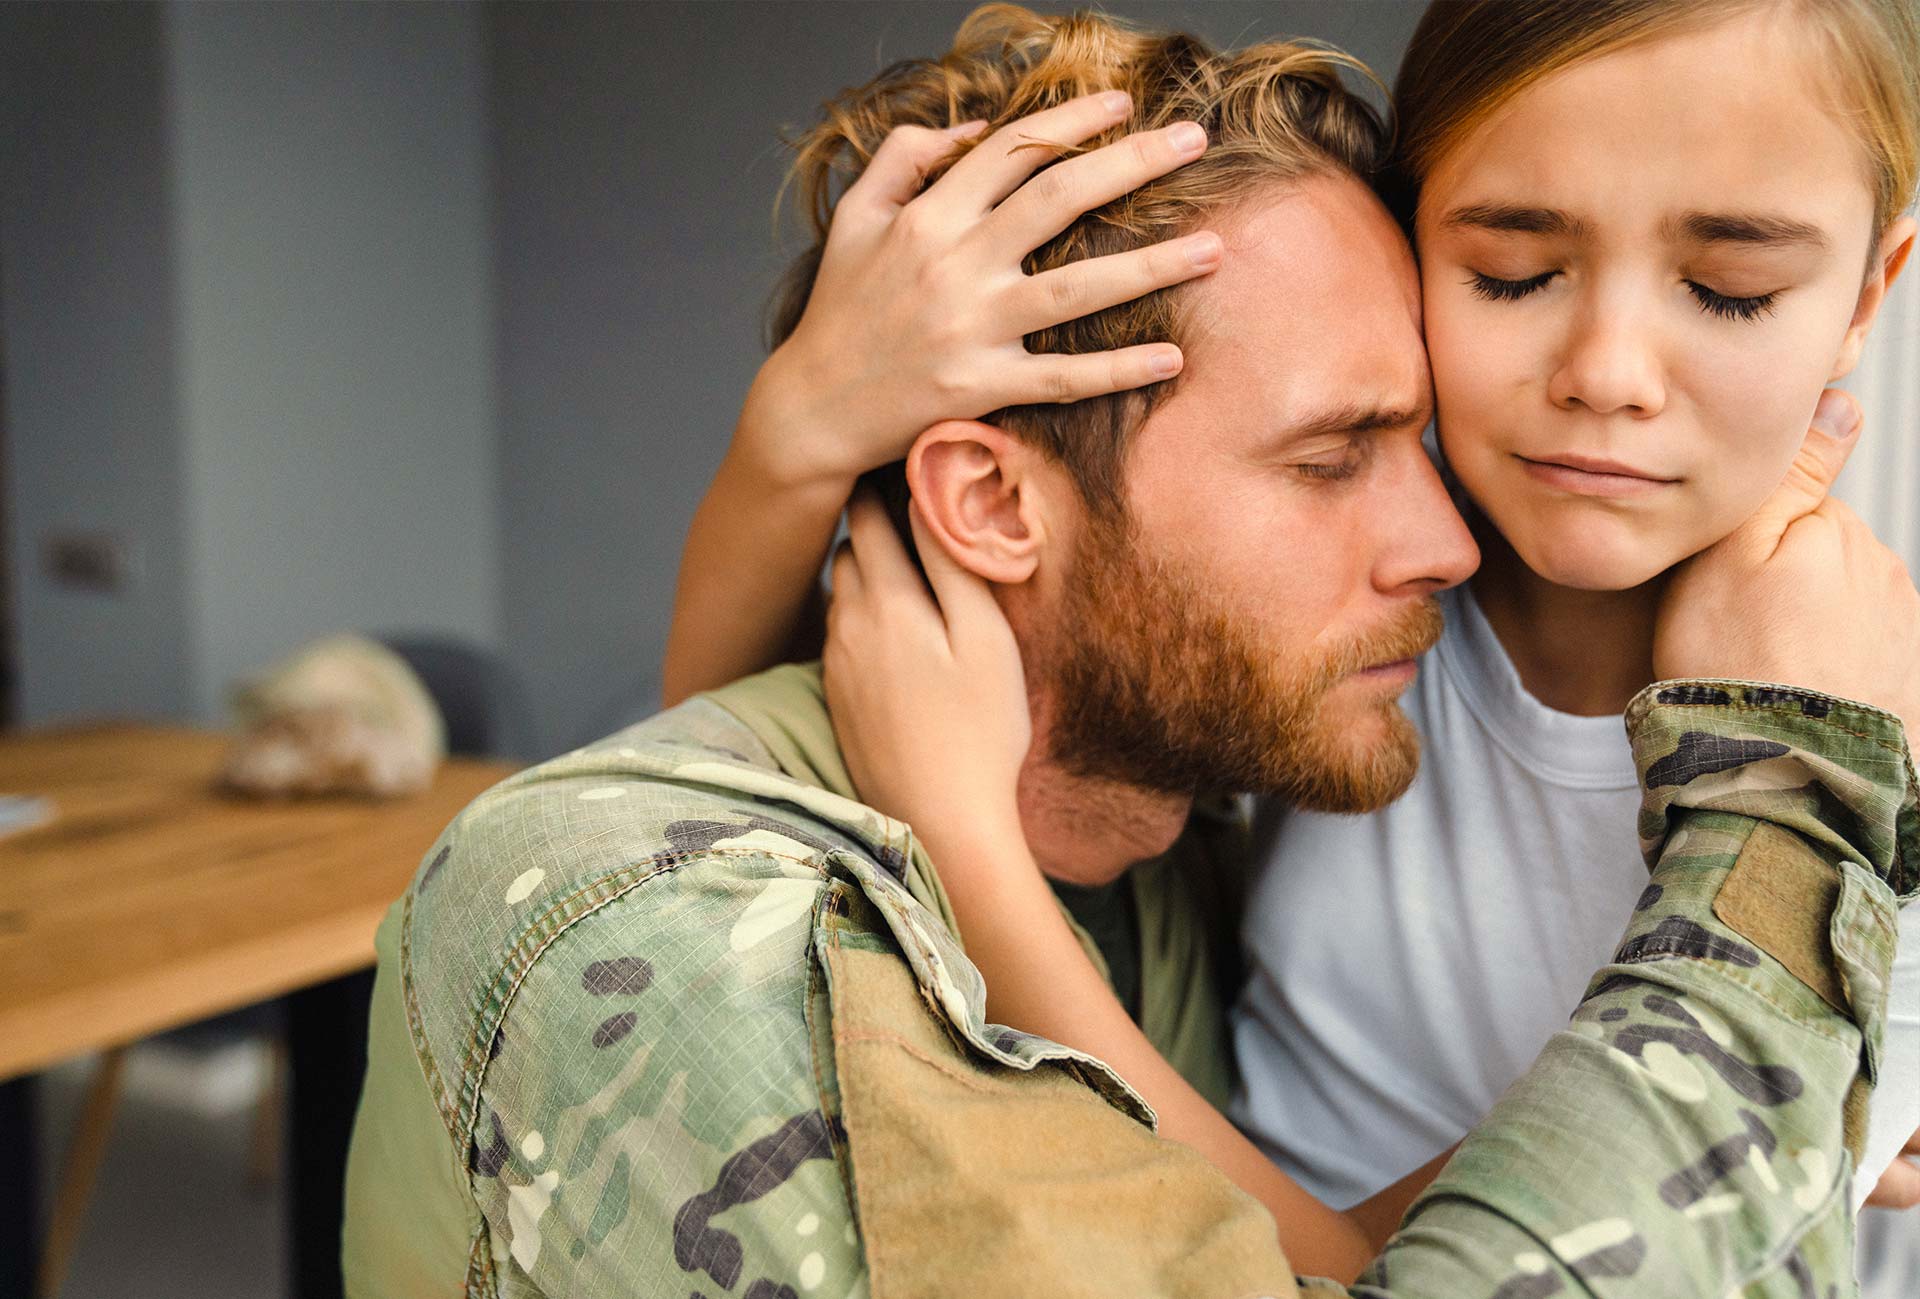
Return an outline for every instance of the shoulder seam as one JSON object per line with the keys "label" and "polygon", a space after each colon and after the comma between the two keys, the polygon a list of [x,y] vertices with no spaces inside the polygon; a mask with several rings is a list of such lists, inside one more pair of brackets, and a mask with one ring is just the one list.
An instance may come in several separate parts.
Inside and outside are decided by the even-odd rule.
{"label": "shoulder seam", "polygon": [[411,887],[403,899],[399,952],[401,989],[411,1046],[444,1127],[455,1146],[454,1156],[458,1164],[465,1164],[465,1151],[460,1145],[461,1135],[457,1129],[456,1112],[441,1076],[436,1066],[427,1040],[412,973],[411,937],[414,893]]}

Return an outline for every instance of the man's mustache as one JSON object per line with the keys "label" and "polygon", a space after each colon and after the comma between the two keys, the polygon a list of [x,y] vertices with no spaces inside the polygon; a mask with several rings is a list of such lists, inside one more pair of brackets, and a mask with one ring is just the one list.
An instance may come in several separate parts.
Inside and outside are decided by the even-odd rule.
{"label": "man's mustache", "polygon": [[1326,659],[1315,674],[1317,684],[1328,686],[1345,677],[1364,670],[1403,660],[1418,658],[1432,648],[1442,633],[1444,620],[1437,601],[1426,597],[1386,625],[1348,641]]}

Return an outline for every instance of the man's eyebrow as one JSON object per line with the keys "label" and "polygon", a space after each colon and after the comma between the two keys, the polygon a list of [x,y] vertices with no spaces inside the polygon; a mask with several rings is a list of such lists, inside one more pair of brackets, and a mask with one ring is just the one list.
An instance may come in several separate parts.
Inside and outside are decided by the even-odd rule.
{"label": "man's eyebrow", "polygon": [[1822,250],[1829,246],[1828,237],[1817,225],[1789,218],[1765,214],[1731,214],[1691,212],[1665,222],[1664,231],[1669,238],[1683,238],[1699,243],[1802,244]]}
{"label": "man's eyebrow", "polygon": [[1445,217],[1443,224],[1449,227],[1468,227],[1503,232],[1578,237],[1588,232],[1586,223],[1562,210],[1518,205],[1477,204],[1456,208]]}
{"label": "man's eyebrow", "polygon": [[1283,435],[1288,439],[1341,434],[1361,434],[1384,430],[1395,430],[1417,426],[1424,428],[1430,417],[1430,410],[1424,405],[1400,407],[1385,407],[1353,403],[1329,408],[1315,413],[1304,420],[1289,426]]}

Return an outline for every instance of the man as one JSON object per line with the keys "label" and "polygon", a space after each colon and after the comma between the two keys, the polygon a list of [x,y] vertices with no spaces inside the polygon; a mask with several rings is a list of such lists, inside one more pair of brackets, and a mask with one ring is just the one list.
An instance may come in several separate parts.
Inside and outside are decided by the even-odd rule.
{"label": "man", "polygon": [[[739,683],[516,777],[478,799],[444,834],[382,929],[369,1072],[350,1175],[346,1259],[355,1294],[414,1295],[1281,1294],[1325,1284],[1295,1281],[1265,1211],[1187,1149],[1153,1136],[1145,1104],[1099,1060],[984,1022],[984,989],[959,944],[938,873],[906,828],[857,802],[812,669],[788,667]],[[1094,885],[1128,872],[1164,940],[1095,954],[1131,959],[1142,1026],[1174,1064],[1216,1098],[1225,1075],[1216,1023],[1181,1008],[1217,1004],[1221,970],[1205,942],[1214,855],[1178,789],[1216,778],[1364,806],[1403,785],[1413,748],[1393,702],[1397,665],[1430,638],[1425,601],[1471,569],[1471,547],[1418,443],[1429,402],[1409,251],[1308,95],[1212,108],[1214,154],[1257,161],[1224,198],[1194,199],[1231,251],[1179,322],[1189,373],[1159,405],[1039,408],[928,430],[908,461],[907,486],[950,561],[993,582],[1029,663],[1036,739],[1023,779],[1023,828],[1050,875]],[[1369,1274],[1370,1294],[1549,1296],[1617,1277],[1643,1294],[1821,1293],[1850,1274],[1845,1158],[1871,1078],[1894,910],[1920,856],[1913,781],[1896,717],[1801,689],[1678,680],[1643,698],[1632,720],[1657,868],[1619,954],[1537,1065],[1469,1139]],[[1920,714],[1912,682],[1853,646],[1821,646],[1821,629],[1854,618],[1920,621],[1910,600],[1830,577],[1837,539],[1730,548],[1671,627],[1676,671],[1772,677]],[[1843,452],[1814,436],[1808,470],[1753,527],[1777,535],[1816,503]],[[1766,904],[1742,927],[1715,914],[1722,888]],[[1163,96],[1233,78],[1166,78]],[[1884,563],[1861,547],[1848,574]]]}

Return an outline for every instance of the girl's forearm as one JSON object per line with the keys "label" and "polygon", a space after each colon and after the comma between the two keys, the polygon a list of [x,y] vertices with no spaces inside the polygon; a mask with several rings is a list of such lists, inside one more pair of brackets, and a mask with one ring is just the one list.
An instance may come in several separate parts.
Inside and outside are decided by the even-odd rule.
{"label": "girl's forearm", "polygon": [[1357,1221],[1324,1205],[1276,1167],[1165,1060],[1127,1013],[1075,938],[1017,828],[977,822],[968,834],[926,844],[942,873],[968,955],[987,979],[989,1019],[1074,1047],[1107,1062],[1144,1096],[1158,1113],[1160,1135],[1190,1146],[1268,1208],[1276,1222],[1282,1245],[1298,1272],[1353,1282],[1377,1250]]}
{"label": "girl's forearm", "polygon": [[750,435],[751,407],[692,522],[682,556],[662,676],[663,705],[670,707],[701,690],[714,688],[782,661],[818,653],[822,633],[817,615],[820,571],[853,481],[832,475],[808,478],[783,472],[761,451],[765,439]]}
{"label": "girl's forearm", "polygon": [[1347,1215],[1358,1222],[1378,1251],[1394,1233],[1415,1199],[1431,1184],[1458,1147],[1457,1143],[1423,1166],[1346,1211]]}

